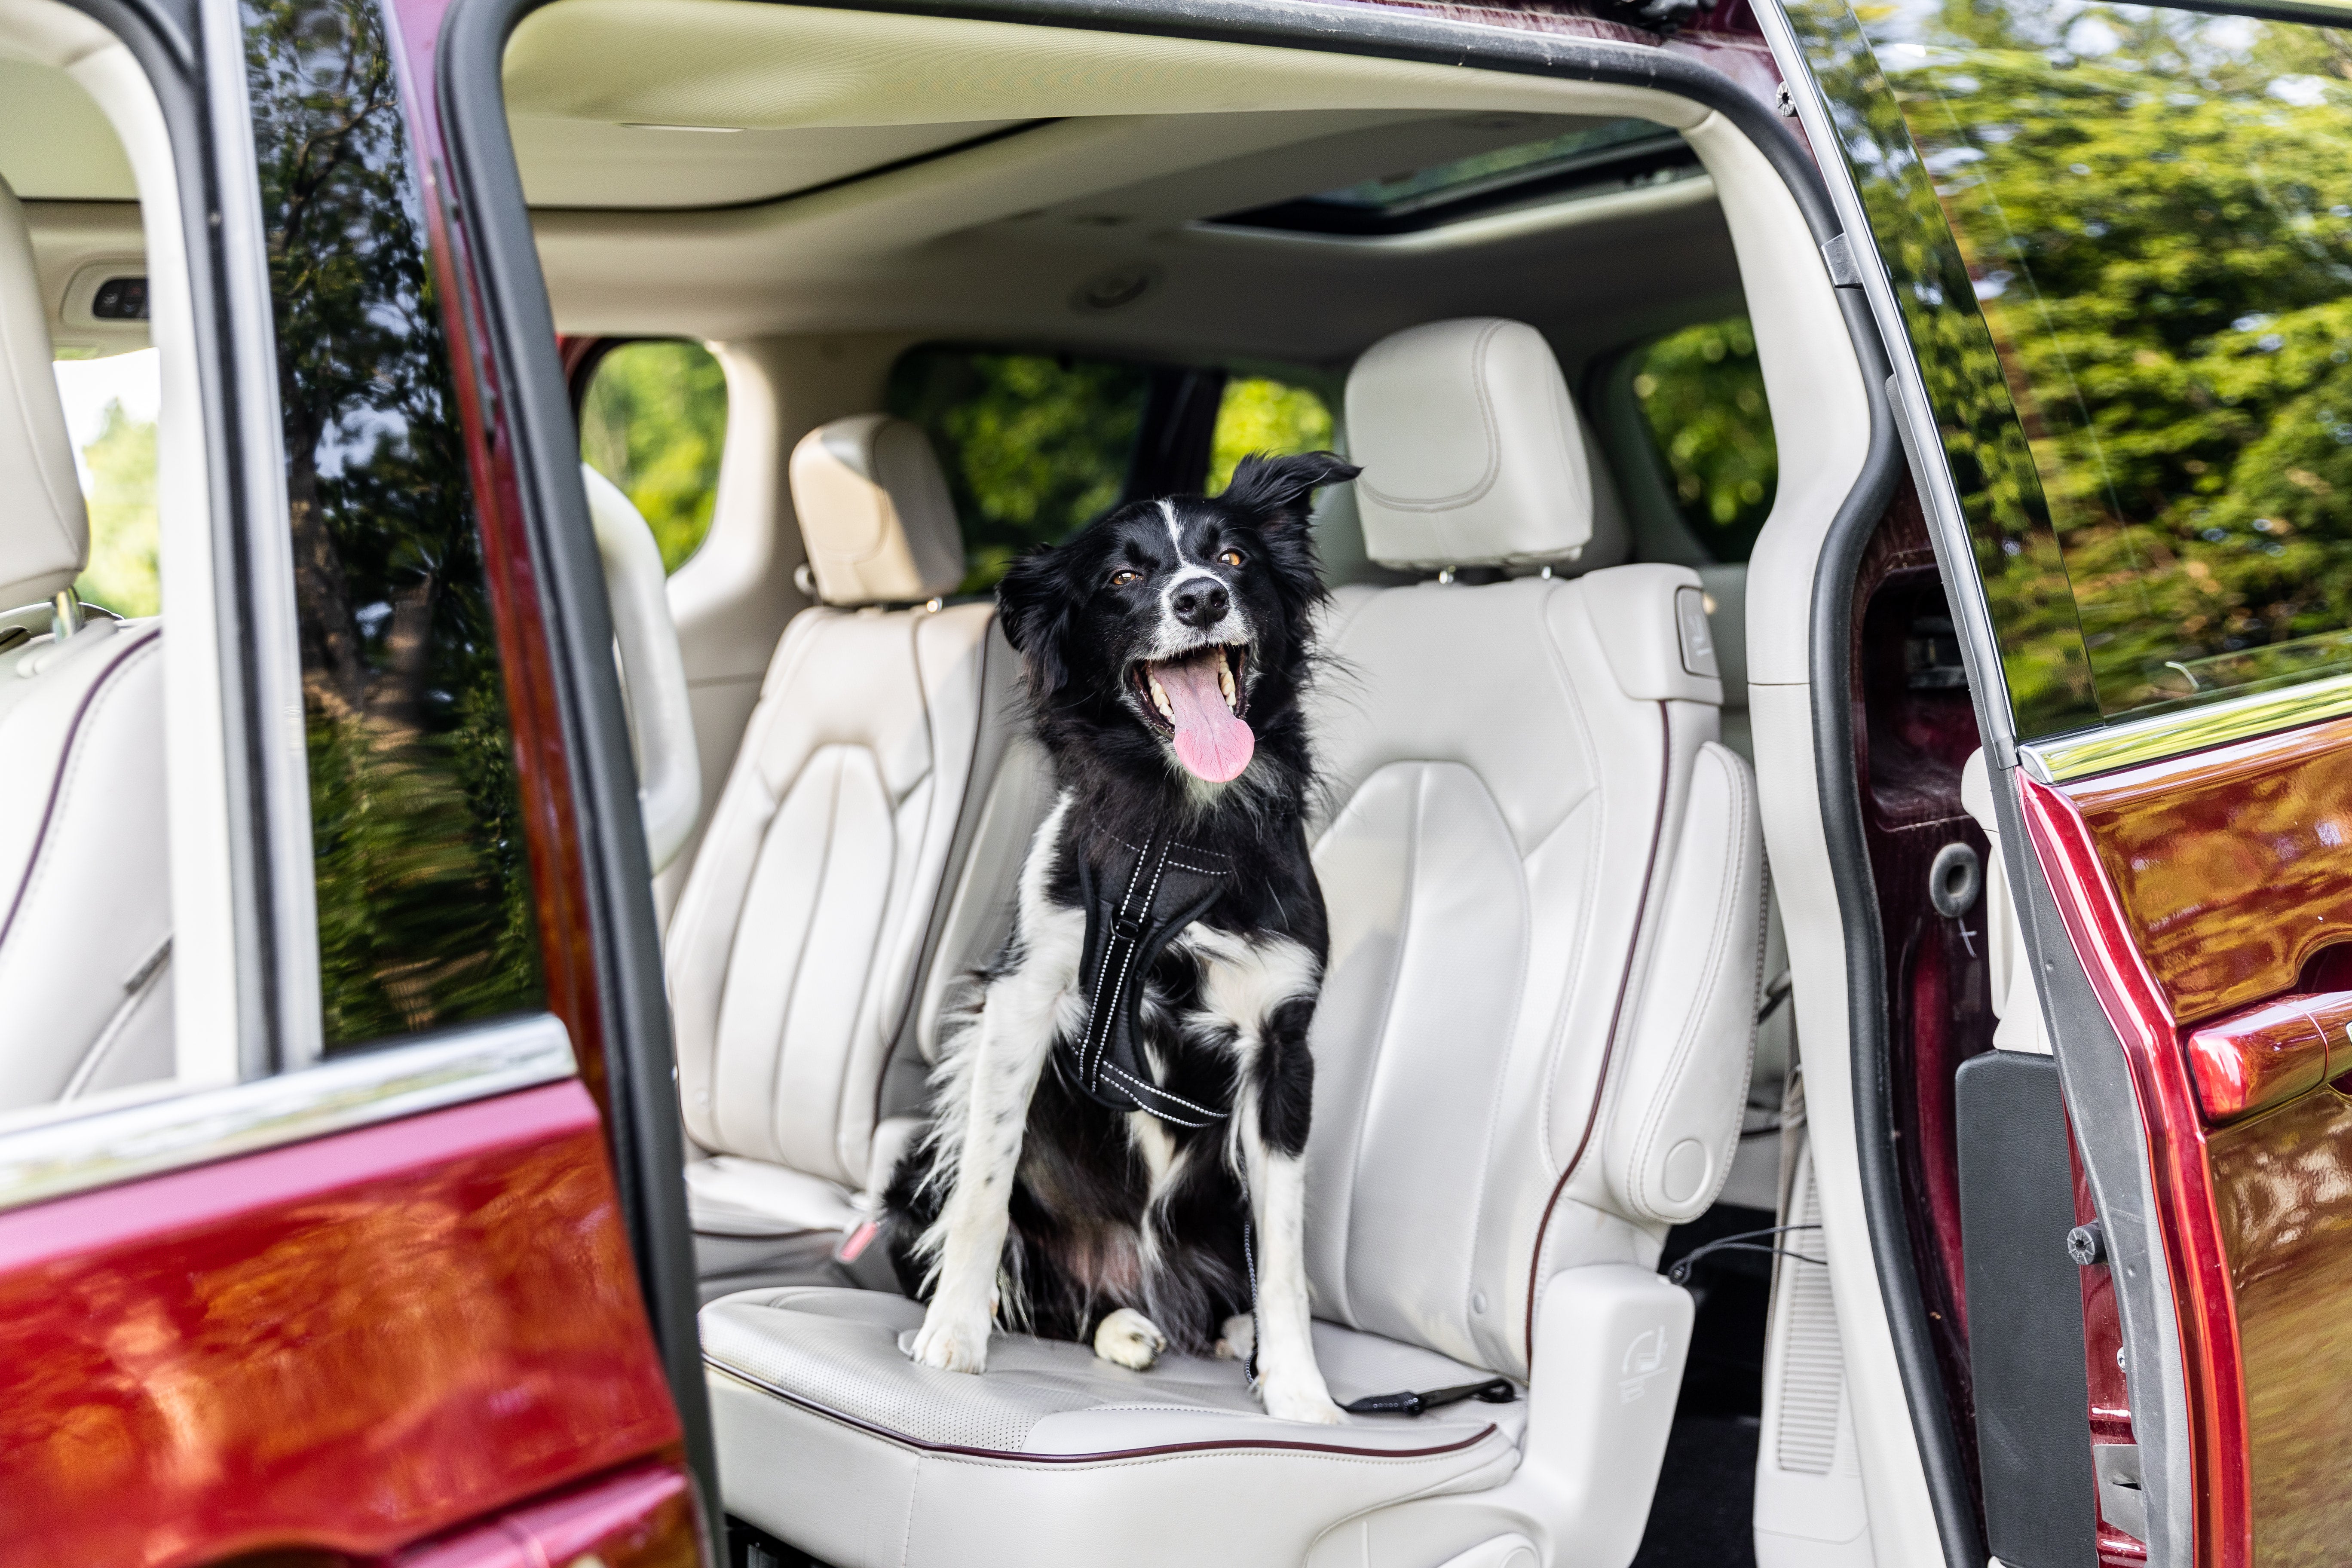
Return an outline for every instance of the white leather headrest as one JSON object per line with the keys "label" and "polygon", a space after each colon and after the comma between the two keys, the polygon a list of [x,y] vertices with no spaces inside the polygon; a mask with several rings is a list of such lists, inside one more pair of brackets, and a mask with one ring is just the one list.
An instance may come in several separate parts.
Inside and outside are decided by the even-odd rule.
{"label": "white leather headrest", "polygon": [[928,439],[917,426],[886,415],[871,414],[837,419],[807,433],[792,452],[788,479],[820,599],[834,605],[920,601],[951,593],[965,577],[965,556],[950,490]]}
{"label": "white leather headrest", "polygon": [[88,562],[88,519],[53,367],[53,353],[30,239],[19,202],[5,180],[0,178],[0,608],[40,602],[71,584]]}
{"label": "white leather headrest", "polygon": [[1559,365],[1542,335],[1526,324],[1492,317],[1433,322],[1392,334],[1369,349],[1352,368],[1345,393],[1350,458],[1364,466],[1355,489],[1366,550],[1371,560],[1394,568],[1545,564],[1587,570],[1612,563],[1621,541],[1596,538],[1592,458]]}

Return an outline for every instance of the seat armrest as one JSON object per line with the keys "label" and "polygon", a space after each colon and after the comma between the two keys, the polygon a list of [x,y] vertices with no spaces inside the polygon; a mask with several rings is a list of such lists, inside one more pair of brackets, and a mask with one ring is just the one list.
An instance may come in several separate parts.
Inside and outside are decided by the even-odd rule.
{"label": "seat armrest", "polygon": [[1700,745],[1635,1018],[1627,1040],[1603,1146],[1604,1173],[1613,1200],[1631,1219],[1677,1224],[1695,1218],[1715,1201],[1736,1151],[1752,1061],[1766,917],[1762,847],[1753,777],[1747,762],[1717,742]]}

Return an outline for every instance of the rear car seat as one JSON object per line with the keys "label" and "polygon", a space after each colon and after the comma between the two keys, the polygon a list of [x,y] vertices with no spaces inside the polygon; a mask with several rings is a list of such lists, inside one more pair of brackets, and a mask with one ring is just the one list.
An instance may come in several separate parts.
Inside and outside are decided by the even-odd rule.
{"label": "rear car seat", "polygon": [[711,1157],[691,1161],[686,1174],[705,1293],[790,1279],[823,1278],[836,1245],[863,1217],[859,1195],[876,1184],[904,1139],[883,1123],[882,1079],[893,1054],[916,1060],[919,1020],[941,988],[929,983],[935,951],[955,968],[1003,931],[988,898],[962,893],[961,868],[982,816],[1020,815],[1001,786],[1016,664],[987,603],[940,606],[966,570],[953,505],[927,439],[916,426],[878,414],[842,418],[809,433],[792,454],[789,477],[820,604],[793,618],[782,637],[666,939],[683,1111],[691,1140]]}
{"label": "rear car seat", "polygon": [[1313,830],[1333,942],[1318,1021],[1307,1237],[1318,1357],[1336,1399],[1509,1377],[1528,1398],[1326,1426],[1273,1421],[1258,1409],[1237,1363],[1171,1357],[1140,1373],[1097,1359],[1087,1347],[999,1331],[979,1377],[915,1366],[904,1352],[924,1309],[886,1294],[804,1288],[743,1292],[711,1303],[701,1318],[728,1509],[832,1564],[1162,1564],[1437,1563],[1481,1542],[1537,1542],[1530,1561],[1629,1561],[1662,1458],[1692,1308],[1654,1271],[1666,1228],[1706,1209],[1728,1169],[1747,1079],[1763,919],[1760,838],[1748,766],[1716,741],[1720,686],[1706,650],[1698,580],[1679,566],[1605,567],[1621,543],[1595,534],[1588,460],[1560,374],[1540,335],[1522,324],[1483,319],[1414,328],[1368,351],[1350,378],[1347,409],[1371,558],[1416,571],[1494,567],[1527,574],[1503,582],[1341,589],[1327,621],[1336,672],[1316,697],[1317,744],[1329,804]]}
{"label": "rear car seat", "polygon": [[[7,1045],[0,1052],[0,1113],[169,1076],[174,1071],[169,955],[171,908],[164,771],[163,629],[159,621],[79,620],[71,588],[89,557],[88,521],[52,365],[52,351],[29,237],[15,194],[0,180],[0,1007]],[[68,603],[61,619],[49,602],[61,594]]]}

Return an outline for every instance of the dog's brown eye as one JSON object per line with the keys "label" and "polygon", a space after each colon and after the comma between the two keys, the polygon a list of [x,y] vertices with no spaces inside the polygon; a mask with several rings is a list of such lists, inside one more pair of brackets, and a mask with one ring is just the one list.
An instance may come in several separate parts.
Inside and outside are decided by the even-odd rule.
{"label": "dog's brown eye", "polygon": [[1222,552],[1219,557],[1222,562],[1231,566],[1239,567],[1244,564],[1244,557],[1238,551],[1228,550]]}
{"label": "dog's brown eye", "polygon": [[1130,569],[1122,569],[1113,574],[1109,581],[1109,585],[1116,588],[1127,587],[1141,580],[1141,574]]}

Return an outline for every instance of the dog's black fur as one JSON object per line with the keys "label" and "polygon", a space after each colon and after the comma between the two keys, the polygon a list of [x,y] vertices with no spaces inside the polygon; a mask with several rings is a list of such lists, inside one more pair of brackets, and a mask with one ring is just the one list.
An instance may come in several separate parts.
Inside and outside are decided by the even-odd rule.
{"label": "dog's black fur", "polygon": [[[1073,850],[1107,847],[1109,835],[1139,846],[1168,823],[1184,843],[1228,857],[1240,869],[1202,923],[1251,941],[1281,937],[1305,950],[1318,978],[1328,948],[1325,911],[1303,825],[1314,770],[1300,698],[1315,669],[1310,616],[1326,596],[1307,526],[1310,492],[1358,472],[1332,453],[1244,460],[1222,495],[1133,503],[1014,564],[998,592],[1004,629],[1022,657],[1031,719],[1070,805],[1058,842],[1041,837],[1030,854],[1052,854],[1048,900],[1065,910],[1081,904]],[[1060,1051],[1048,1058],[1028,1110],[1002,1270],[1010,1288],[1000,1321],[1044,1336],[1085,1341],[1114,1308],[1139,1310],[1184,1353],[1208,1352],[1225,1319],[1251,1306],[1242,1241],[1247,1200],[1225,1152],[1227,1122],[1194,1131],[1168,1125],[1179,1173],[1155,1205],[1149,1168],[1123,1114],[1093,1101],[1064,1076]],[[1238,710],[1256,739],[1249,766],[1230,784],[1203,784],[1182,771],[1129,674],[1161,624],[1161,590],[1179,565],[1221,577],[1251,629]],[[1201,1012],[1202,963],[1178,939],[1150,972],[1140,1014],[1142,1040],[1165,1088],[1202,1105],[1228,1110],[1235,1092],[1234,1029]],[[1314,1075],[1307,1041],[1312,994],[1273,1010],[1254,1059],[1265,1145],[1293,1157],[1305,1149]],[[927,1263],[915,1243],[940,1215],[956,1151],[927,1143],[903,1162],[884,1196],[892,1257],[909,1295],[928,1296]],[[1024,932],[1017,927],[977,990],[1024,962]],[[1169,525],[1172,515],[1184,541],[1180,559]],[[1134,584],[1112,585],[1120,572],[1140,574]],[[951,1043],[978,1008],[948,1030]]]}

